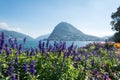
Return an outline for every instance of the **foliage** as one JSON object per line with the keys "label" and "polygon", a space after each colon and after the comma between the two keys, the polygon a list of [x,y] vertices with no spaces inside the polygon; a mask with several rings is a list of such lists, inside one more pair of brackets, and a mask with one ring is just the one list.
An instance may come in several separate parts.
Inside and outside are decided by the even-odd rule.
{"label": "foliage", "polygon": [[114,20],[112,21],[111,22],[112,27],[113,25],[112,29],[118,31],[120,31],[120,6],[115,13],[112,13],[111,18]]}
{"label": "foliage", "polygon": [[117,11],[114,13],[112,13],[111,17],[113,20],[112,22],[111,20],[112,29],[116,31],[117,31],[114,35],[114,41],[116,42],[120,42],[120,7],[118,7]]}
{"label": "foliage", "polygon": [[24,46],[26,39],[24,39],[22,44],[17,43],[17,39],[14,40],[10,39],[7,41],[9,42],[8,44],[4,42],[4,33],[1,34],[0,43],[0,79],[3,80],[104,80],[118,80],[120,77],[120,55],[116,54],[115,55],[115,50],[114,46],[110,46],[106,47],[106,44],[97,43],[89,44],[84,47],[76,48],[72,43],[70,47],[66,47],[66,42],[59,41],[61,42],[57,43],[56,41],[52,47],[49,41],[45,42],[39,41],[38,48],[33,48],[25,49]]}

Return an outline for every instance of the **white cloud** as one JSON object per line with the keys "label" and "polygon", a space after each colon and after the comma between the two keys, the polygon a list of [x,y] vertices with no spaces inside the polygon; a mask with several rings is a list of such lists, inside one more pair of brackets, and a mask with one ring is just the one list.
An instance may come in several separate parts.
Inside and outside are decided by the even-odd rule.
{"label": "white cloud", "polygon": [[0,28],[7,30],[8,30],[14,31],[21,32],[21,29],[18,27],[13,27],[4,22],[0,22]]}
{"label": "white cloud", "polygon": [[4,22],[0,22],[0,28],[4,29],[8,29],[10,27]]}

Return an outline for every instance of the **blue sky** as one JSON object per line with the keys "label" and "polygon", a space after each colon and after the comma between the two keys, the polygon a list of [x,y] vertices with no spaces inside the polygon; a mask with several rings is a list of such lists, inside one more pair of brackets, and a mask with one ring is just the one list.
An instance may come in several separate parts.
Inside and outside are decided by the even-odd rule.
{"label": "blue sky", "polygon": [[111,17],[110,17],[112,12],[115,12],[120,5],[120,0],[0,0],[0,28],[17,31],[24,33],[33,37],[38,37],[38,36],[46,34],[51,33],[55,26],[62,21],[67,22],[73,25],[78,29],[84,32],[84,33],[92,35],[101,37],[102,36],[111,35],[114,33],[111,29],[110,20],[111,22]]}

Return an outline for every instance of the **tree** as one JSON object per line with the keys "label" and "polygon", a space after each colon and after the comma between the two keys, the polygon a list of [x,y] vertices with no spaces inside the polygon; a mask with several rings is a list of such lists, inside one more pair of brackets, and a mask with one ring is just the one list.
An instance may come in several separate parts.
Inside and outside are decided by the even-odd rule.
{"label": "tree", "polygon": [[118,10],[114,13],[112,13],[111,17],[113,20],[112,22],[111,20],[112,30],[114,30],[117,32],[113,35],[115,36],[113,37],[115,42],[120,42],[120,6],[116,9]]}

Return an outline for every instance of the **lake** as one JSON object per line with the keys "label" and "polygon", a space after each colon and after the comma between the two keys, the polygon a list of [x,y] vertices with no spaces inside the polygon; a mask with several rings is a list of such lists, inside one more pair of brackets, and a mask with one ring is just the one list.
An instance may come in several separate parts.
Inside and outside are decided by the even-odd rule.
{"label": "lake", "polygon": [[[74,42],[74,46],[81,47],[85,46],[87,44],[95,42],[99,42],[101,41],[66,41],[66,46],[68,47],[69,46]],[[34,47],[32,48],[37,47],[38,47],[39,41],[26,41],[25,45],[23,46],[26,48]],[[50,44],[53,45],[54,41],[50,41]],[[58,41],[57,41],[58,43],[60,42]],[[45,41],[44,40],[44,42],[45,42]]]}

